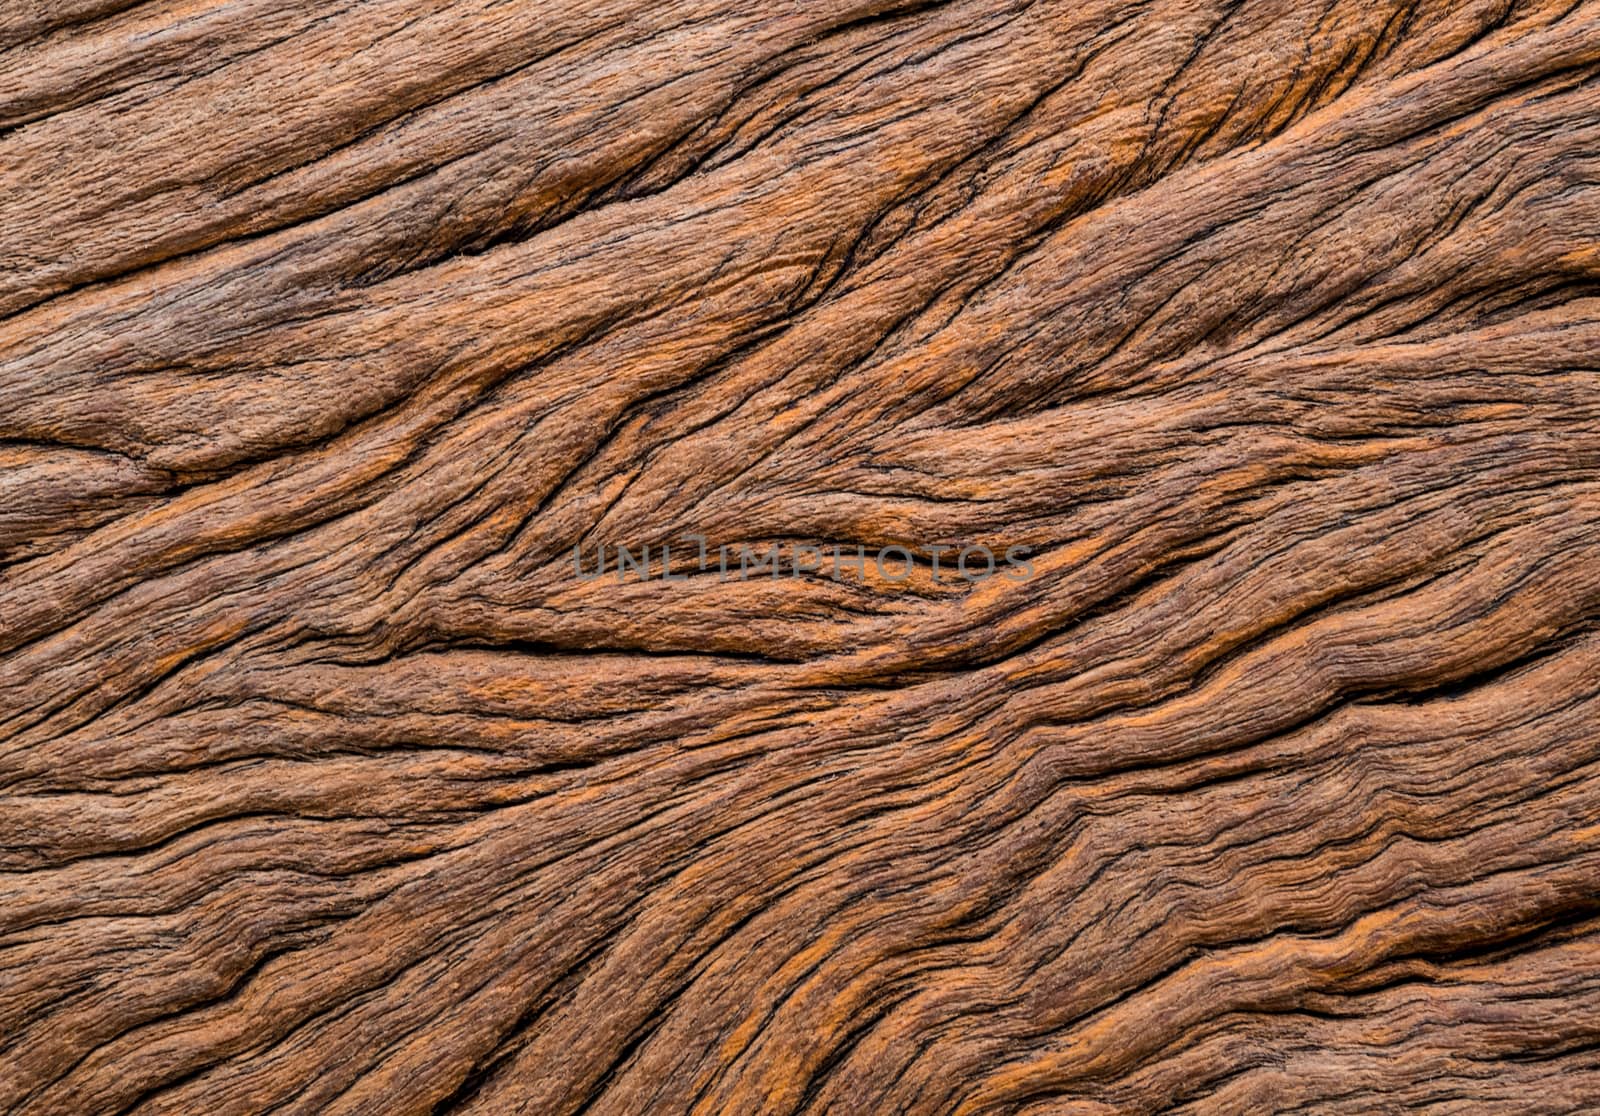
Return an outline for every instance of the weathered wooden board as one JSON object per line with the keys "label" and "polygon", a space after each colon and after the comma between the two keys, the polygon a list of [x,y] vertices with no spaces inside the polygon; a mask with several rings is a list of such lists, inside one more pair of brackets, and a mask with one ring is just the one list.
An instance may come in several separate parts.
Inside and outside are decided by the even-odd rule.
{"label": "weathered wooden board", "polygon": [[0,4],[0,1111],[33,1114],[640,1113],[1585,1112],[1600,1100],[1600,2],[1494,0],[826,0],[749,4],[722,0],[3,0]]}

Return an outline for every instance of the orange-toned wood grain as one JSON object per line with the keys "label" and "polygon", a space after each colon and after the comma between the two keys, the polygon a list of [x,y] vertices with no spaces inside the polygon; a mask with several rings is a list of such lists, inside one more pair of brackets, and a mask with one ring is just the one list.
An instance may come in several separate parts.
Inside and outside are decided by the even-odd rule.
{"label": "orange-toned wood grain", "polygon": [[[1600,2],[831,0],[772,4],[619,0],[30,0],[0,4],[0,1111],[33,1114],[652,1113],[1594,1112],[1600,1093]],[[573,547],[673,544],[694,533],[716,548],[830,556],[800,576],[723,578],[680,543],[649,578],[578,577]],[[1028,547],[1032,577],[941,578],[936,546]],[[911,549],[909,577],[840,566],[830,549]]]}

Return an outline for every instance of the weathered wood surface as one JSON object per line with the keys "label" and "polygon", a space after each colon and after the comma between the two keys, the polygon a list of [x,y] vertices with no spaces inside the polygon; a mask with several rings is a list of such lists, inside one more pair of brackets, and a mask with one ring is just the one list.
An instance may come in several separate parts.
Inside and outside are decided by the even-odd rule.
{"label": "weathered wood surface", "polygon": [[[24,1113],[639,1113],[1580,1112],[1600,1104],[1600,3],[1203,0],[680,2],[629,0],[6,0],[0,16],[0,1111]],[[846,569],[741,581],[674,559],[681,581],[576,577],[573,544],[669,542],[695,531],[717,546],[916,548],[910,578]],[[935,579],[932,543],[1032,547],[1032,578]]]}

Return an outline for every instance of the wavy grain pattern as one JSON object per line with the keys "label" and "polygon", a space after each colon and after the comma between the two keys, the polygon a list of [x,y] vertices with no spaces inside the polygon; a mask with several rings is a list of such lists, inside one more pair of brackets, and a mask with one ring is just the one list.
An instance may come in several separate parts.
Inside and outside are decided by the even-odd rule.
{"label": "wavy grain pattern", "polygon": [[[1600,3],[1532,0],[815,0],[748,5],[727,0],[10,0],[0,24],[0,1111],[35,1114],[656,1113],[1595,1112],[1600,1094]],[[718,546],[827,556],[801,576],[723,578],[679,546],[646,577],[578,577],[573,548],[671,543],[693,532]],[[935,544],[1029,547],[1032,577],[940,578]],[[911,549],[908,577],[846,565],[830,549]]]}

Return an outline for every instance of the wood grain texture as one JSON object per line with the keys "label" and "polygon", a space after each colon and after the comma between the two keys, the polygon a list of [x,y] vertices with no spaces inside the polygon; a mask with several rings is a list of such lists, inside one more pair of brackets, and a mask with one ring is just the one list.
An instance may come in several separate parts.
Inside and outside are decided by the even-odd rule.
{"label": "wood grain texture", "polygon": [[[0,1112],[37,1114],[690,1113],[1592,1112],[1600,1108],[1600,8],[1594,0],[816,0],[754,4],[714,0],[5,0],[0,35]],[[647,576],[581,578],[573,548],[670,544],[697,532],[710,546],[827,556],[800,576],[724,578],[680,545]],[[1032,577],[941,578],[936,544],[1029,547]],[[834,558],[898,544],[916,553],[906,578]]]}

